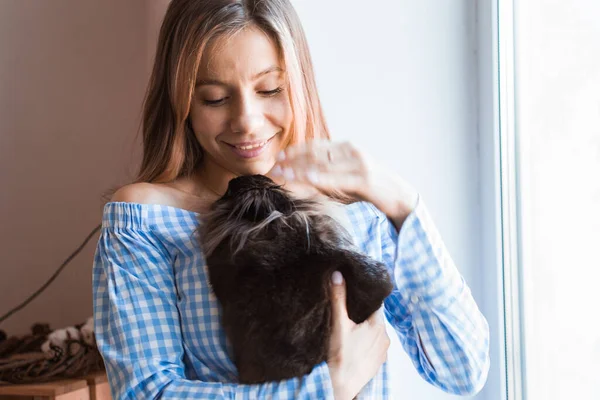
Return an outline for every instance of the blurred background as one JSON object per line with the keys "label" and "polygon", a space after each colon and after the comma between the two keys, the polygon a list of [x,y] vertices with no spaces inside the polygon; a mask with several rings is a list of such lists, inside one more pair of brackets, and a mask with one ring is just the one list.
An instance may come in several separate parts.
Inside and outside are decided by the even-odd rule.
{"label": "blurred background", "polygon": [[[113,186],[125,182],[133,171],[139,150],[137,135],[143,97],[150,69],[159,21],[168,2],[153,1],[0,0],[0,177],[3,187],[0,193],[0,263],[2,270],[0,281],[0,305],[3,313],[37,289],[100,221],[103,203],[102,194]],[[55,328],[81,322],[91,315],[91,265],[95,244],[94,239],[44,294],[2,325],[8,333],[28,331],[34,321],[47,321]]]}

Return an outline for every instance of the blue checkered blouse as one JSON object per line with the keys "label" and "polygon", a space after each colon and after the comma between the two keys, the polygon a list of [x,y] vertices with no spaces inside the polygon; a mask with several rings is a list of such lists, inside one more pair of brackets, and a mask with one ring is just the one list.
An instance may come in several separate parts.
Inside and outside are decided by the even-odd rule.
{"label": "blue checkered blouse", "polygon": [[[230,357],[230,349],[220,322],[219,304],[210,289],[203,257],[194,234],[198,224],[198,214],[171,206],[118,202],[105,204],[102,228],[94,259],[93,280],[95,331],[98,347],[104,359],[113,399],[334,399],[327,363],[316,365],[311,373],[303,377],[257,385],[238,384],[235,366]],[[457,394],[472,394],[480,390],[486,379],[489,366],[489,332],[487,322],[478,309],[467,286],[452,261],[423,203],[420,199],[418,205],[405,221],[399,234],[385,215],[367,202],[345,206],[352,225],[355,243],[368,255],[387,264],[394,277],[395,289],[383,304],[388,326],[395,332],[418,372],[425,380],[447,392]],[[360,394],[361,399],[390,399],[390,385],[399,380],[387,366],[393,354],[388,354],[388,361]]]}

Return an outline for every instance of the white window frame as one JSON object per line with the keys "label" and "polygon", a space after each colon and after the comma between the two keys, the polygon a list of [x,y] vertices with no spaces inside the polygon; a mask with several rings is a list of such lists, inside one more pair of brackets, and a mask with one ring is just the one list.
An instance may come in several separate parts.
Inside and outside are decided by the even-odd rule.
{"label": "white window frame", "polygon": [[479,130],[482,250],[482,286],[486,294],[482,307],[490,325],[491,339],[491,366],[487,384],[480,396],[488,400],[523,400],[525,395],[523,375],[525,366],[522,349],[523,340],[520,278],[521,252],[520,246],[519,213],[517,195],[519,173],[517,155],[514,72],[514,33],[513,0],[485,0],[477,2],[479,67]]}

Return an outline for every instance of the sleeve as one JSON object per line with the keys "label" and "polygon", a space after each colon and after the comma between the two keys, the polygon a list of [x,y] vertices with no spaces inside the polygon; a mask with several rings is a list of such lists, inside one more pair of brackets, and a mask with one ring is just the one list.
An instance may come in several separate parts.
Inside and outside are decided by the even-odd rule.
{"label": "sleeve", "polygon": [[428,382],[449,393],[463,395],[472,395],[480,391],[486,381],[489,368],[489,328],[486,320],[479,310],[468,287],[453,262],[421,199],[419,199],[416,207],[406,219],[398,233],[392,222],[378,210],[382,240],[382,250],[383,260],[391,270],[395,286],[391,295],[385,301],[384,307],[386,316],[397,333],[404,348],[407,352],[420,375]]}
{"label": "sleeve", "polygon": [[333,395],[327,363],[318,364],[309,375],[299,378],[257,385],[247,385],[200,381],[186,379],[183,361],[184,354],[171,257],[158,238],[150,231],[103,228],[96,250],[93,268],[93,283],[95,334],[99,350],[103,357],[114,399],[250,399],[262,398],[277,399],[332,399]]}

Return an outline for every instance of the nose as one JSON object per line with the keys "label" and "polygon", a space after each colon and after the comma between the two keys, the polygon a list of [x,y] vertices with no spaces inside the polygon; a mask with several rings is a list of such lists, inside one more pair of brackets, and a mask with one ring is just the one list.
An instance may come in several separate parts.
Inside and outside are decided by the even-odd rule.
{"label": "nose", "polygon": [[254,98],[250,95],[241,95],[232,109],[231,122],[230,122],[232,132],[243,134],[254,134],[260,132],[265,122],[264,115],[263,105],[259,99]]}

